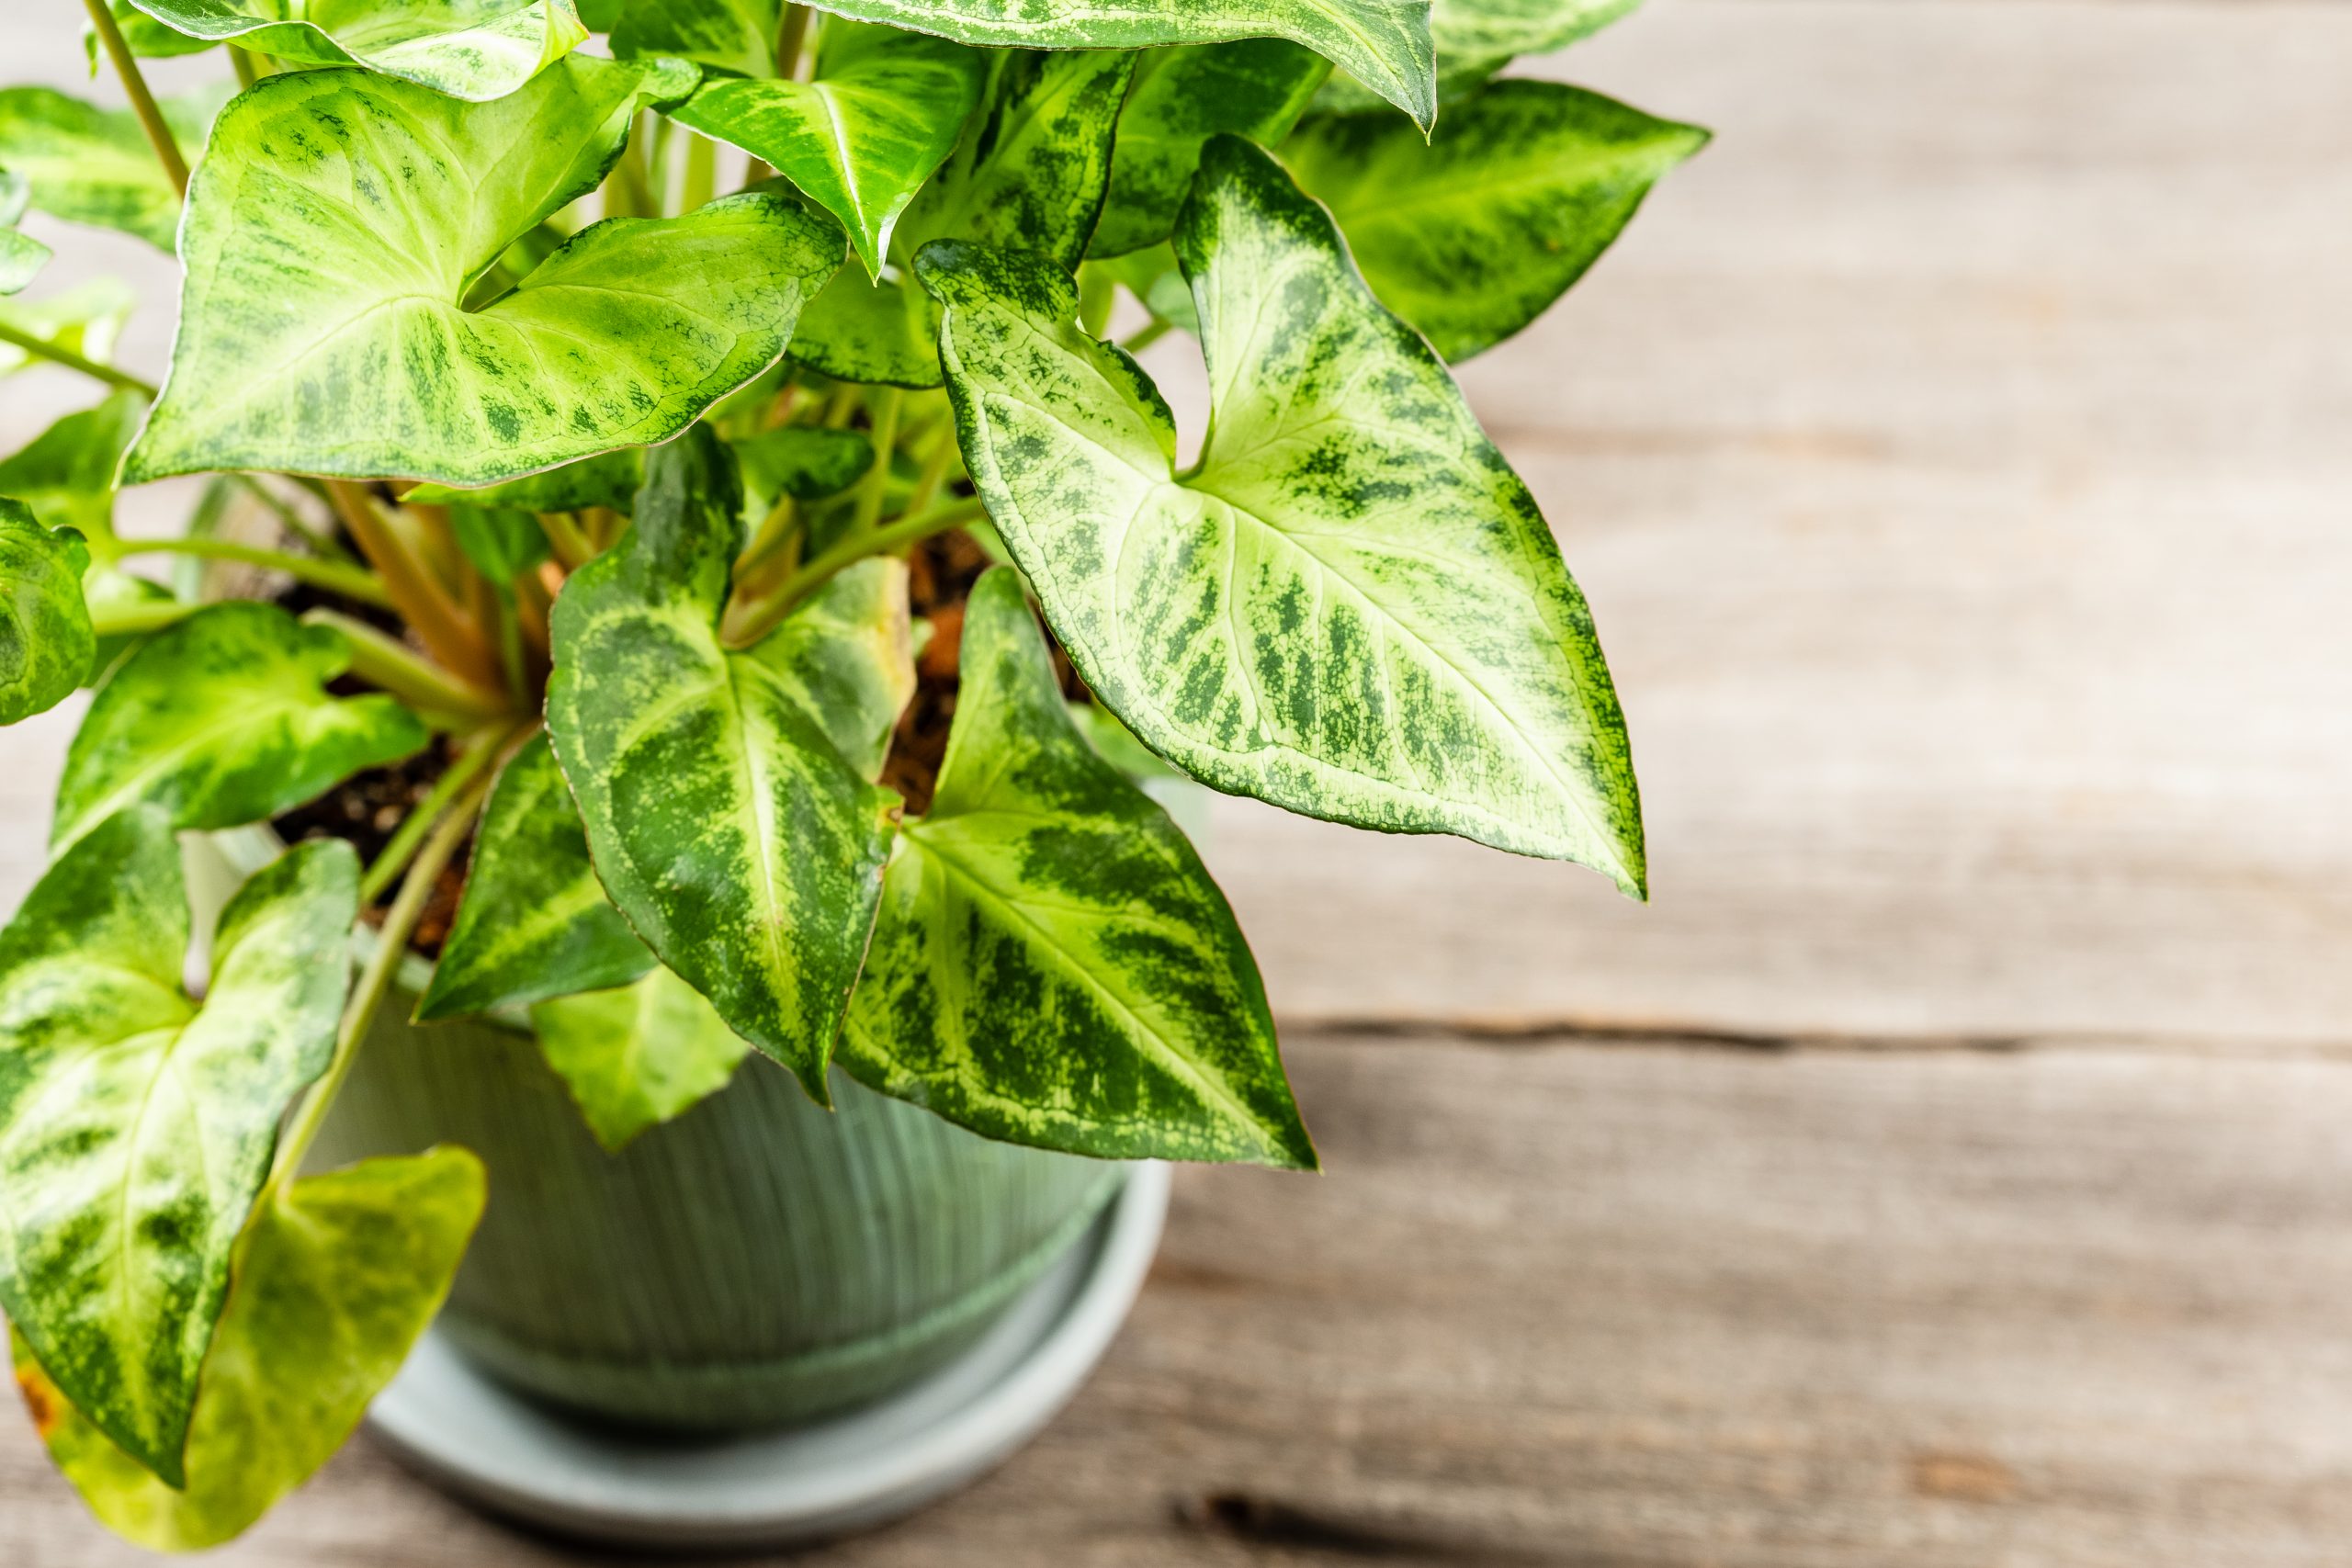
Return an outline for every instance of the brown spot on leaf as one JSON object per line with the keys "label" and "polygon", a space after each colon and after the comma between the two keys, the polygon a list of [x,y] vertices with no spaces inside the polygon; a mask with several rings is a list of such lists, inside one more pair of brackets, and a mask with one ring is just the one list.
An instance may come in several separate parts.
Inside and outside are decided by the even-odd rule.
{"label": "brown spot on leaf", "polygon": [[1988,1455],[1967,1451],[1928,1451],[1913,1454],[1910,1471],[1912,1490],[1922,1497],[1988,1505],[2007,1501],[2018,1489],[2018,1478],[2010,1468]]}
{"label": "brown spot on leaf", "polygon": [[38,1433],[47,1442],[62,1418],[59,1398],[44,1375],[33,1365],[27,1363],[16,1367],[15,1376],[21,1395]]}

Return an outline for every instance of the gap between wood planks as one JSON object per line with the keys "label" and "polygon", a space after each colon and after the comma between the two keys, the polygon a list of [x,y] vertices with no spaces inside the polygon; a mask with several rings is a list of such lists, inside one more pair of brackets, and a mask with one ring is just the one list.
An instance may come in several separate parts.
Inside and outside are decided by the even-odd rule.
{"label": "gap between wood planks", "polygon": [[1768,1055],[1803,1052],[1894,1055],[1951,1053],[2010,1055],[2052,1051],[2256,1061],[2296,1060],[2352,1063],[2352,1042],[2250,1038],[2243,1035],[2139,1034],[2119,1032],[1848,1033],[1827,1031],[1756,1031],[1602,1019],[1347,1017],[1346,1015],[1277,1016],[1278,1029],[1284,1039],[1442,1043],[1508,1048],[1611,1049],[1670,1047]]}

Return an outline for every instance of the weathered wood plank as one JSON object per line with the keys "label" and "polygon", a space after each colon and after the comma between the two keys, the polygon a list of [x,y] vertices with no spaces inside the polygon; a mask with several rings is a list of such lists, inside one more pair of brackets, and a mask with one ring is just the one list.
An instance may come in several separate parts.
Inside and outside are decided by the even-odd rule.
{"label": "weathered wood plank", "polygon": [[[1387,1556],[1415,1562],[1975,1568],[1993,1562],[2246,1568],[2339,1561],[2352,1521],[2352,1350],[2341,1330],[2352,1252],[2326,1242],[2352,1217],[2352,1064],[2231,1061],[2087,1052],[1770,1055],[1642,1044],[1601,1050],[1317,1037],[1293,1044],[1300,1090],[1330,1166],[1323,1179],[1187,1171],[1155,1280],[1110,1359],[1066,1416],[1003,1472],[912,1523],[809,1560],[844,1564],[1156,1565]],[[410,1484],[364,1444],[221,1562],[243,1568],[469,1568],[559,1560]],[[0,1422],[0,1560],[42,1568],[133,1562],[80,1521],[18,1422]]]}

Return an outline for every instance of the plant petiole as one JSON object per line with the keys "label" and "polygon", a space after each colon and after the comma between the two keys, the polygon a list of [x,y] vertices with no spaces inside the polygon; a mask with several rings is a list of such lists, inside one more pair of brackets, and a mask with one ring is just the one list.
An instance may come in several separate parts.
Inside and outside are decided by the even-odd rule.
{"label": "plant petiole", "polygon": [[71,368],[112,386],[132,390],[153,399],[159,391],[155,385],[130,373],[94,360],[5,322],[0,322],[0,343],[7,343],[36,357]]}
{"label": "plant petiole", "polygon": [[522,726],[480,728],[461,741],[456,760],[419,801],[361,880],[360,897],[362,908],[372,905],[402,872],[447,803],[469,787],[488,767],[537,724],[536,720]]}
{"label": "plant petiole", "polygon": [[514,707],[499,693],[469,683],[422,658],[376,627],[330,609],[312,609],[301,617],[308,624],[329,626],[343,633],[352,648],[351,674],[430,714],[451,716],[464,723],[476,724],[513,715]]}
{"label": "plant petiole", "polygon": [[118,558],[154,552],[226,560],[283,573],[300,581],[380,608],[393,608],[393,603],[383,582],[375,574],[356,566],[211,538],[190,537],[172,539],[137,539],[121,541],[116,552]]}
{"label": "plant petiole", "polygon": [[95,31],[105,49],[147,137],[175,189],[184,197],[189,183],[189,167],[105,0],[84,0]]}

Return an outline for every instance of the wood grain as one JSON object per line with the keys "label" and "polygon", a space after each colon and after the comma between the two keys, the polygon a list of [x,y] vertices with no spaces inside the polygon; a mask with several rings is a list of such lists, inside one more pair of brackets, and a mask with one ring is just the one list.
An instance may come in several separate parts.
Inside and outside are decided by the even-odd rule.
{"label": "wood grain", "polygon": [[[1109,1362],[1042,1440],[959,1500],[812,1561],[847,1564],[1557,1563],[1587,1568],[2333,1565],[2352,1536],[2352,1252],[2338,1243],[2352,1204],[2352,623],[2340,605],[2351,578],[2352,8],[2322,5],[1658,0],[1558,73],[1720,131],[1562,310],[1468,370],[1472,396],[1538,492],[1595,604],[1635,729],[1657,870],[1656,903],[1636,909],[1586,874],[1442,841],[1366,838],[1227,802],[1212,857],[1264,962],[1326,1178],[1188,1172],[1155,1281]],[[480,1520],[404,1477],[364,1441],[222,1562],[244,1568],[452,1568],[582,1561]],[[21,1425],[0,1419],[0,1564],[85,1568],[135,1560],[88,1525]],[[29,885],[66,721],[57,716],[0,739],[0,908]],[[1198,430],[1198,385],[1167,344],[1159,368]],[[0,389],[4,434],[26,435],[29,377]]]}
{"label": "wood grain", "polygon": [[[1049,1563],[1065,1568],[1381,1559],[1416,1562],[1958,1568],[2045,1562],[2106,1568],[2338,1562],[2352,1523],[2352,1348],[2341,1331],[2352,1253],[2331,1240],[2352,1216],[2352,1065],[2097,1052],[1774,1055],[1633,1043],[1600,1049],[1316,1035],[1292,1043],[1300,1089],[1330,1164],[1319,1179],[1241,1171],[1184,1172],[1168,1242],[1136,1316],[1079,1402],[1032,1448],[965,1495],[895,1529],[804,1560],[827,1564]],[[220,1562],[245,1568],[355,1564],[469,1568],[568,1561],[411,1484],[364,1441]],[[25,1568],[90,1568],[138,1560],[97,1537],[51,1476],[28,1431],[0,1422],[1,1558]]]}

